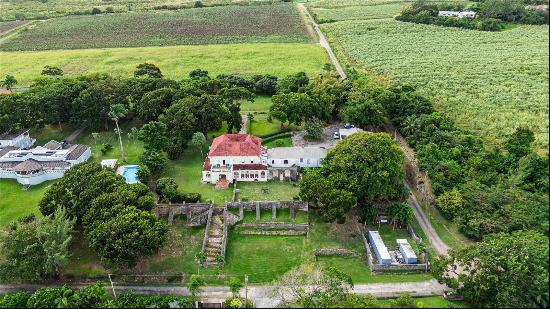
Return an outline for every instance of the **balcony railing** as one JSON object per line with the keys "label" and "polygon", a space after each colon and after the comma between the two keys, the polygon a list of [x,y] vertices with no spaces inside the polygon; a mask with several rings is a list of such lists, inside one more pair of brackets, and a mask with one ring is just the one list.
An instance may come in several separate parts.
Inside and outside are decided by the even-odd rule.
{"label": "balcony railing", "polygon": [[219,172],[223,172],[232,171],[232,164],[224,164],[226,165],[220,164],[215,164],[211,166],[211,171]]}

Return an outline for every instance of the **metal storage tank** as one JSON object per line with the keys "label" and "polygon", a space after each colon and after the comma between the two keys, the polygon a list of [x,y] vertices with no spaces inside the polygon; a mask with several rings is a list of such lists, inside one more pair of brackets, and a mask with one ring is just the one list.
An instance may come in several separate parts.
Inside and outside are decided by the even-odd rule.
{"label": "metal storage tank", "polygon": [[380,236],[378,231],[369,231],[368,234],[369,241],[377,258],[379,263],[388,265],[391,264],[391,257],[384,243]]}
{"label": "metal storage tank", "polygon": [[404,262],[406,264],[416,264],[417,262],[417,257],[414,251],[411,246],[408,242],[407,239],[398,239],[396,240],[398,248],[398,249],[402,256],[403,256]]}

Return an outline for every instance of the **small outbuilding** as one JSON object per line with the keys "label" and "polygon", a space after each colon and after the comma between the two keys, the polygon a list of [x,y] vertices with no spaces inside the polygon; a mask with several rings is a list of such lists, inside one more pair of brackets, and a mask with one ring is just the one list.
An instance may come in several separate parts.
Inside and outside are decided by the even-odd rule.
{"label": "small outbuilding", "polygon": [[412,248],[412,246],[408,243],[407,239],[398,239],[396,240],[398,249],[402,256],[405,264],[417,264],[417,256]]}
{"label": "small outbuilding", "polygon": [[101,167],[104,168],[109,168],[114,170],[116,168],[117,164],[117,160],[115,159],[106,159],[101,161]]}
{"label": "small outbuilding", "polygon": [[379,264],[383,264],[387,265],[391,264],[392,260],[388,250],[383,241],[378,231],[370,231],[369,230],[368,235],[369,242],[376,256],[379,263]]}

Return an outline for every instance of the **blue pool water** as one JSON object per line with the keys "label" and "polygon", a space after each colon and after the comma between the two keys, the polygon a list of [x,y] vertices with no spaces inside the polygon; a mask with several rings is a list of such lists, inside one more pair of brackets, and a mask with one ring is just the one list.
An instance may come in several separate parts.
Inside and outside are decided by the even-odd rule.
{"label": "blue pool water", "polygon": [[123,166],[123,170],[121,175],[125,178],[127,184],[128,183],[135,183],[139,181],[138,178],[138,174],[139,166],[137,165],[125,165],[127,166]]}

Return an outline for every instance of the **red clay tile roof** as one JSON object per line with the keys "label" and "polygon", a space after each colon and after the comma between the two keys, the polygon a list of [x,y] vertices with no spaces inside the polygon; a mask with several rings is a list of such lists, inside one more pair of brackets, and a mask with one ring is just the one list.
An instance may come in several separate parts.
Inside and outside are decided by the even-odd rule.
{"label": "red clay tile roof", "polygon": [[0,94],[11,94],[14,93],[10,90],[0,89]]}
{"label": "red clay tile roof", "polygon": [[234,164],[233,166],[233,170],[268,170],[267,165],[259,164]]}
{"label": "red clay tile roof", "polygon": [[214,139],[209,152],[209,156],[259,156],[261,153],[261,139],[255,136],[247,134],[224,134]]}

